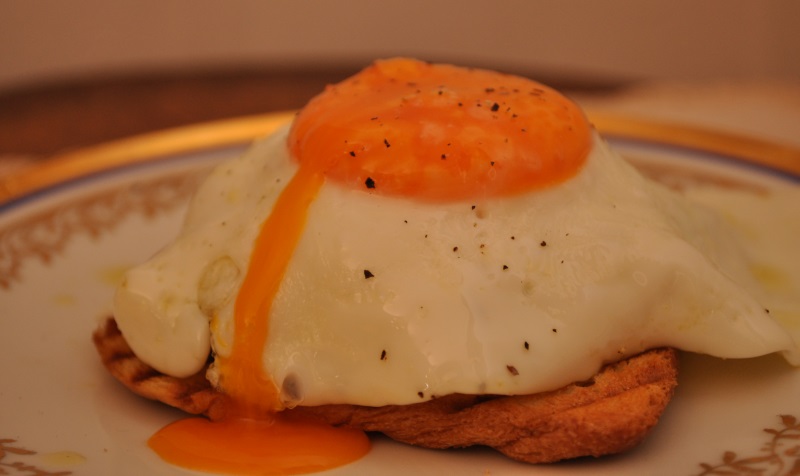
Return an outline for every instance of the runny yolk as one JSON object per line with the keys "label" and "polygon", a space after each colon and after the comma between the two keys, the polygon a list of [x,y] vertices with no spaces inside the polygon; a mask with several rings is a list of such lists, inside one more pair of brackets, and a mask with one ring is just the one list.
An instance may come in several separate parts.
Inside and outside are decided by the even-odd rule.
{"label": "runny yolk", "polygon": [[[226,402],[222,420],[186,419],[170,424],[151,438],[150,445],[163,459],[192,469],[238,474],[294,474],[332,468],[360,458],[369,450],[369,442],[364,433],[291,420],[291,412],[284,412],[278,388],[263,369],[262,357],[268,337],[270,309],[292,255],[304,229],[308,209],[326,180],[375,193],[427,201],[469,200],[528,192],[564,181],[579,172],[591,147],[590,126],[578,107],[555,91],[527,79],[481,70],[430,64],[407,59],[379,61],[349,79],[330,87],[310,102],[296,118],[289,135],[289,149],[300,166],[275,203],[256,240],[249,267],[236,300],[234,312],[235,337],[228,356],[217,355],[215,363]],[[288,457],[291,468],[283,466]]]}
{"label": "runny yolk", "polygon": [[344,430],[327,426],[284,418],[265,420],[230,419],[213,422],[204,418],[191,418],[178,421],[165,427],[150,439],[149,445],[158,451],[164,460],[184,468],[216,473],[247,475],[280,475],[303,474],[321,471],[349,463],[362,457],[369,449],[369,441],[362,432],[355,430]]}
{"label": "runny yolk", "polygon": [[268,320],[271,304],[297,240],[304,227],[306,211],[323,181],[322,175],[301,167],[279,197],[270,216],[263,225],[251,258],[251,265],[235,304],[235,319],[236,331],[231,355],[227,358],[218,357],[216,363],[226,397],[221,420],[213,421],[202,418],[183,419],[164,427],[149,440],[148,445],[166,461],[185,468],[217,473],[251,475],[303,474],[334,468],[359,459],[369,451],[370,443],[364,432],[333,427],[324,424],[294,419],[290,412],[280,412],[283,408],[274,384],[262,370],[261,357],[268,333]]}

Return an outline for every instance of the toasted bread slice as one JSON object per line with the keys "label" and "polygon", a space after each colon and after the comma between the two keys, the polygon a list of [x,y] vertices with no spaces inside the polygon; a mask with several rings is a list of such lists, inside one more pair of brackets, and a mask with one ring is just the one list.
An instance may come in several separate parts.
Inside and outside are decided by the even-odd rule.
{"label": "toasted bread slice", "polygon": [[[543,463],[584,456],[598,456],[622,452],[637,445],[657,422],[669,401],[677,384],[677,355],[673,349],[655,349],[607,366],[592,379],[574,383],[554,391],[531,395],[503,396],[449,395],[418,404],[369,407],[342,404],[295,408],[289,411],[335,425],[383,433],[398,441],[429,448],[446,448],[478,445],[489,446],[514,459],[531,463]],[[160,401],[193,414],[204,414],[214,418],[220,414],[222,398],[206,379],[204,370],[189,378],[175,378],[159,373],[136,357],[119,331],[114,320],[110,318],[94,333],[94,342],[105,366],[113,376],[134,392],[144,397]]]}

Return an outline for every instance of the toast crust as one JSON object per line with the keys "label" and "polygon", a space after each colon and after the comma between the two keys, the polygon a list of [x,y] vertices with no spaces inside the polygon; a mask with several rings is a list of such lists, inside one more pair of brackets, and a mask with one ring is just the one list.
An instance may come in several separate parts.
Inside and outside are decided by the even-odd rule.
{"label": "toast crust", "polygon": [[[382,433],[397,441],[429,448],[448,448],[478,445],[491,447],[513,459],[530,463],[544,463],[585,456],[599,456],[622,452],[639,444],[656,424],[671,398],[677,383],[677,353],[672,349],[661,347],[606,366],[591,380],[573,383],[558,390],[531,395],[503,396],[450,395],[417,404],[374,407],[341,404],[294,408],[286,411],[334,425]],[[119,381],[136,394],[159,401],[193,414],[202,414],[214,419],[224,416],[224,396],[213,388],[205,377],[205,369],[188,378],[176,378],[160,373],[137,358],[120,332],[113,318],[108,318],[93,334],[94,343],[107,370]]]}

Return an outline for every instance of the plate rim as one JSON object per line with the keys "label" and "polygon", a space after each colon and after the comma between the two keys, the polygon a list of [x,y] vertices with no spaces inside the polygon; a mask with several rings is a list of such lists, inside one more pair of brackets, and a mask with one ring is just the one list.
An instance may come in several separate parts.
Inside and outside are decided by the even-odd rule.
{"label": "plate rim", "polygon": [[[175,154],[201,151],[248,143],[267,135],[290,121],[297,111],[287,110],[197,123],[140,134],[81,148],[54,156],[0,178],[0,208],[52,187],[84,177],[135,164],[158,161]],[[645,142],[715,154],[736,159],[747,164],[759,166],[800,178],[800,147],[763,139],[753,136],[699,126],[650,119],[600,110],[586,109],[586,115],[597,131],[605,137]]]}

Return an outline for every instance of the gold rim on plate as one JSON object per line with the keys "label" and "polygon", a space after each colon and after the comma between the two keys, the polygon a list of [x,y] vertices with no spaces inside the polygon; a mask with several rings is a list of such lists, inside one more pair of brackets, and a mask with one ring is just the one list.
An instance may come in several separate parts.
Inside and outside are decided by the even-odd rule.
{"label": "gold rim on plate", "polygon": [[[69,180],[127,165],[155,161],[172,154],[185,153],[246,143],[268,134],[291,120],[295,112],[287,111],[228,119],[180,127],[131,137],[81,149],[53,157],[0,179],[0,205]],[[589,110],[588,117],[602,135],[664,144],[724,155],[800,177],[800,149],[790,146],[756,138],[697,127],[666,123]]]}

